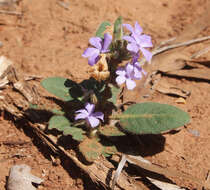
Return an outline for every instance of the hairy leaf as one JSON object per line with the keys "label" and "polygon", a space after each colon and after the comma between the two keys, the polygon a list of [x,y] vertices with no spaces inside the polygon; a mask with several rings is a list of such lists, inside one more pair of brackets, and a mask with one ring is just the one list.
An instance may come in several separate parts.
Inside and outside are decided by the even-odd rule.
{"label": "hairy leaf", "polygon": [[63,132],[66,128],[69,128],[71,124],[70,123],[70,122],[66,117],[62,116],[54,115],[56,116],[52,116],[49,121],[48,129],[56,129]]}
{"label": "hairy leaf", "polygon": [[79,144],[79,149],[80,151],[88,162],[92,162],[97,159],[99,158],[99,156],[103,154],[106,157],[111,155],[117,152],[117,148],[112,144],[111,144],[108,142],[103,141],[103,145],[102,142],[99,142],[99,139],[95,138],[86,138],[83,142]]}
{"label": "hairy leaf", "polygon": [[116,126],[106,125],[107,126],[100,127],[99,130],[100,134],[104,135],[105,136],[125,136],[126,134],[119,130]]}
{"label": "hairy leaf", "polygon": [[122,17],[121,16],[117,18],[114,24],[114,38],[115,42],[117,40],[122,40],[123,35],[122,22]]}
{"label": "hairy leaf", "polygon": [[92,139],[86,138],[83,142],[79,144],[79,149],[80,151],[88,162],[92,162],[97,159],[98,159],[98,157],[102,154],[103,150],[103,148],[101,144],[99,143],[97,139],[93,138]]}
{"label": "hairy leaf", "polygon": [[85,137],[83,134],[85,134],[85,131],[79,128],[75,127],[67,127],[69,128],[65,128],[63,132],[64,135],[71,135],[73,139],[79,141],[83,141]]}
{"label": "hairy leaf", "polygon": [[99,27],[96,32],[96,36],[102,38],[103,40],[104,36],[104,33],[108,26],[112,26],[111,25],[108,21],[104,21],[104,23],[103,21]]}
{"label": "hairy leaf", "polygon": [[117,102],[117,97],[120,91],[120,88],[118,88],[110,84],[109,86],[111,91],[111,98],[110,98],[107,100],[111,102],[115,105]]}
{"label": "hairy leaf", "polygon": [[108,145],[110,146],[103,146],[103,150],[102,153],[105,157],[109,157],[111,155],[115,154],[117,152],[117,148],[113,145]]}
{"label": "hairy leaf", "polygon": [[126,111],[119,115],[113,116],[116,118],[120,119],[120,123],[123,129],[131,133],[138,134],[159,134],[162,132],[176,128],[180,127],[186,124],[190,121],[190,117],[187,113],[180,109],[176,107],[170,105],[151,102],[148,102],[144,103],[136,104],[128,108]]}
{"label": "hairy leaf", "polygon": [[41,81],[41,84],[46,90],[54,95],[59,98],[65,101],[70,101],[77,98],[82,96],[83,94],[81,89],[79,85],[75,82],[71,80],[65,78],[59,77],[49,77],[51,78],[47,78]]}

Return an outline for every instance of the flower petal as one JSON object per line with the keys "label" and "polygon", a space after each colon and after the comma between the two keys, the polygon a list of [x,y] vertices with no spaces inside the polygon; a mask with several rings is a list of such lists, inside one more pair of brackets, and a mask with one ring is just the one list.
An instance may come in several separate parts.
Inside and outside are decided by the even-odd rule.
{"label": "flower petal", "polygon": [[147,35],[142,35],[140,36],[139,37],[139,43],[141,47],[153,47],[152,41],[151,40],[151,36]]}
{"label": "flower petal", "polygon": [[143,30],[140,26],[136,20],[135,27],[135,33],[139,35],[143,32]]}
{"label": "flower petal", "polygon": [[136,53],[132,55],[132,59],[131,63],[135,63],[138,62],[139,56],[140,56],[139,53]]}
{"label": "flower petal", "polygon": [[117,76],[119,77],[115,77],[117,78],[115,79],[118,85],[119,85],[123,84],[126,80],[125,76]]}
{"label": "flower petal", "polygon": [[88,63],[91,67],[92,66],[97,63],[100,58],[99,54],[96,54],[92,55],[90,58],[89,56]]}
{"label": "flower petal", "polygon": [[88,114],[88,113],[86,109],[82,109],[78,110],[74,113],[81,113],[89,115]]}
{"label": "flower petal", "polygon": [[131,43],[136,43],[135,39],[133,37],[129,36],[123,36],[123,40],[125,40]]}
{"label": "flower petal", "polygon": [[131,37],[132,35],[133,39],[134,37],[135,43],[140,44],[140,36],[142,36],[135,33],[132,33]]}
{"label": "flower petal", "polygon": [[91,115],[94,117],[100,119],[103,121],[104,121],[104,114],[101,112],[96,112]]}
{"label": "flower petal", "polygon": [[152,58],[152,53],[147,50],[144,48],[140,48],[141,51],[148,62],[150,62]]}
{"label": "flower petal", "polygon": [[85,108],[89,114],[89,115],[93,113],[95,108],[95,105],[93,104],[91,104],[87,102],[85,105]]}
{"label": "flower petal", "polygon": [[77,114],[75,118],[75,120],[82,119],[86,119],[88,116],[88,114],[82,113],[78,114]]}
{"label": "flower petal", "polygon": [[116,72],[117,75],[124,76],[126,75],[126,72],[124,68],[123,67],[119,67]]}
{"label": "flower petal", "polygon": [[82,56],[86,58],[86,57],[90,57],[94,55],[95,54],[99,54],[100,52],[98,49],[94,48],[87,48],[82,55]]}
{"label": "flower petal", "polygon": [[98,37],[93,37],[89,39],[89,43],[96,48],[100,50],[102,49],[102,45],[101,42],[102,44],[102,39]]}
{"label": "flower petal", "polygon": [[123,27],[127,27],[125,28],[128,29],[132,34],[134,31],[133,27],[129,24],[123,24]]}
{"label": "flower petal", "polygon": [[132,51],[130,52],[138,53],[139,49],[139,48],[136,43],[131,43],[127,45],[127,50]]}
{"label": "flower petal", "polygon": [[132,79],[127,79],[126,81],[126,85],[128,90],[133,90],[136,86],[136,85],[135,81],[131,80]]}
{"label": "flower petal", "polygon": [[98,119],[93,116],[88,116],[90,117],[87,117],[86,121],[89,123],[92,128],[93,128],[99,125],[100,121],[99,123],[99,119]]}
{"label": "flower petal", "polygon": [[101,51],[102,53],[106,53],[107,52],[110,45],[112,41],[112,36],[110,34],[106,33],[104,35],[104,39],[103,46]]}
{"label": "flower petal", "polygon": [[140,80],[142,78],[142,74],[140,70],[136,68],[134,68],[134,70],[133,79]]}
{"label": "flower petal", "polygon": [[131,79],[133,72],[134,66],[128,63],[126,66],[125,71],[126,69],[126,73]]}

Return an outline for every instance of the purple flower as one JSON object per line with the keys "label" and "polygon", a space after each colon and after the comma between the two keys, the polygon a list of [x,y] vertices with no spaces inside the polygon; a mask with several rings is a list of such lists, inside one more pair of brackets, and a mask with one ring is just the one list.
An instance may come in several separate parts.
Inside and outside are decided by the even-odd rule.
{"label": "purple flower", "polygon": [[117,84],[120,85],[124,83],[126,83],[127,89],[129,90],[133,90],[136,86],[136,84],[134,80],[138,80],[142,78],[142,73],[145,74],[147,73],[140,67],[138,62],[136,62],[133,64],[128,63],[125,67],[126,68],[120,67],[116,72],[117,75],[116,80]]}
{"label": "purple flower", "polygon": [[88,58],[88,64],[92,66],[97,63],[97,62],[100,58],[100,53],[106,53],[110,50],[108,50],[109,46],[110,45],[112,40],[112,36],[110,34],[106,33],[104,35],[104,40],[98,37],[94,37],[90,38],[89,43],[94,47],[90,47],[86,49],[82,55],[83,57]]}
{"label": "purple flower", "polygon": [[141,67],[139,62],[135,62],[134,64],[133,62],[134,70],[133,68],[134,75],[133,73],[134,79],[139,80],[143,77],[142,74],[142,72],[145,76],[147,74],[145,70]]}
{"label": "purple flower", "polygon": [[94,112],[95,106],[94,104],[86,103],[85,105],[85,109],[81,109],[75,112],[78,113],[80,113],[76,115],[75,120],[81,119],[85,119],[88,125],[89,125],[93,128],[99,125],[100,122],[99,119],[103,121],[104,119],[104,114],[101,112]]}
{"label": "purple flower", "polygon": [[129,24],[123,24],[131,33],[131,35],[129,36],[123,36],[123,39],[127,41],[128,41],[127,49],[133,53],[137,54],[140,50],[148,62],[151,61],[152,55],[153,54],[146,49],[144,48],[148,48],[153,46],[151,41],[151,37],[147,35],[141,33],[144,31],[142,29],[138,23],[137,21],[134,28]]}

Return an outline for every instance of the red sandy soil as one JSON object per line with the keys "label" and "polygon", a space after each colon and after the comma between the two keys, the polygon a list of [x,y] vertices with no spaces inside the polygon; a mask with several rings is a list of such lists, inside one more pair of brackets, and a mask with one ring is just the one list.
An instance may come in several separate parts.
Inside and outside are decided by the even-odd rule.
{"label": "red sandy soil", "polygon": [[[93,36],[97,26],[103,21],[106,20],[113,22],[119,15],[123,16],[124,22],[132,24],[137,20],[144,29],[144,32],[152,36],[155,44],[162,41],[181,34],[184,27],[189,25],[205,11],[205,0],[128,0],[113,1],[109,0],[84,0],[64,1],[70,4],[68,10],[59,5],[57,0],[21,0],[16,6],[10,9],[17,11],[23,11],[23,16],[0,14],[0,41],[4,43],[0,50],[0,55],[4,55],[13,61],[18,70],[27,75],[37,75],[42,77],[57,76],[67,77],[77,81],[80,81],[88,77],[88,71],[89,67],[86,59],[82,58],[81,54],[87,46],[88,39]],[[187,128],[199,131],[200,135],[197,137],[190,133],[187,129],[183,128],[180,132],[173,135],[165,134],[165,147],[163,151],[155,155],[145,157],[154,163],[179,171],[187,173],[204,180],[210,167],[210,98],[209,94],[210,90],[209,82],[204,82],[172,78],[167,78],[171,83],[186,90],[191,91],[191,96],[186,100],[186,104],[179,105],[174,101],[178,98],[155,93],[148,100],[171,104],[179,107],[186,111],[190,114],[192,119]],[[38,148],[40,142],[36,142],[20,129],[16,127],[12,121],[2,117],[0,121],[0,190],[5,189],[6,180],[8,176],[10,167],[15,164],[22,163],[32,166],[32,173],[44,179],[43,190],[70,190],[95,189],[94,184],[89,183],[82,178],[80,173],[75,173],[69,163],[66,164],[67,169],[69,166],[69,172],[60,164],[53,166],[50,156]],[[200,189],[192,182],[179,179],[175,179],[176,183],[181,186],[185,186],[191,189]],[[26,144],[18,145],[13,145],[2,143],[6,141],[21,142],[27,142]],[[201,45],[197,45],[187,51],[190,55],[193,52],[198,51]],[[141,95],[141,91],[137,88],[132,98],[135,99]],[[209,60],[210,55],[206,54],[204,58]],[[209,35],[207,31],[202,34]]]}

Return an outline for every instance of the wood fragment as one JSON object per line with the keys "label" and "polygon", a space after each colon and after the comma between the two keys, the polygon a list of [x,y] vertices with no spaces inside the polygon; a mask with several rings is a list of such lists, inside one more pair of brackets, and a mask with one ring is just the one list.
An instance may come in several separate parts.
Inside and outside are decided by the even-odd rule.
{"label": "wood fragment", "polygon": [[173,71],[167,72],[167,75],[177,76],[190,78],[201,79],[205,80],[210,81],[210,70],[203,68],[205,69],[195,68],[194,69],[186,70],[188,69],[184,70]]}
{"label": "wood fragment", "polygon": [[[44,133],[37,127],[33,125],[30,125],[35,133],[42,139],[42,141],[56,153],[64,154],[65,155],[72,161],[80,168],[82,169],[82,171],[89,175],[89,176],[92,180],[94,183],[102,185],[105,188],[109,188],[111,184],[110,183],[114,176],[114,174],[109,172],[114,170],[115,168],[110,162],[103,158],[95,161],[94,163],[90,165],[86,165],[79,161],[79,160],[76,156],[76,155],[70,153],[63,148],[63,147],[56,144],[56,139],[52,138]],[[116,184],[115,190],[125,189],[128,190],[139,190],[138,185],[134,184],[136,183],[131,183],[129,178],[124,174],[121,174],[121,175]],[[108,181],[109,183],[106,182]]]}
{"label": "wood fragment", "polygon": [[0,14],[5,14],[18,16],[22,16],[23,14],[24,13],[13,11],[0,10]]}
{"label": "wood fragment", "polygon": [[204,180],[196,178],[197,177],[191,176],[191,175],[176,171],[173,171],[166,168],[164,168],[160,166],[152,164],[151,163],[140,156],[136,156],[126,155],[127,159],[127,161],[140,167],[146,170],[160,174],[161,174],[168,177],[178,177],[192,181],[200,186],[207,188],[207,189],[210,188],[210,183],[208,183]]}
{"label": "wood fragment", "polygon": [[192,59],[196,59],[205,54],[209,52],[210,50],[210,46],[207,47],[193,54],[190,58]]}
{"label": "wood fragment", "polygon": [[183,98],[187,98],[191,93],[190,92],[180,88],[176,86],[174,86],[167,81],[167,79],[163,78],[159,79],[156,83],[155,78],[155,76],[152,80],[153,85],[152,88],[152,89],[164,94],[166,94],[178,96]]}
{"label": "wood fragment", "polygon": [[123,153],[120,163],[119,161],[118,167],[114,175],[114,177],[112,181],[112,184],[111,189],[114,190],[114,188],[118,179],[120,176],[122,170],[126,162],[126,157]]}
{"label": "wood fragment", "polygon": [[202,42],[208,40],[210,40],[210,36],[205,36],[203,37],[194,39],[179,43],[166,46],[165,46],[161,48],[156,49],[153,51],[152,52],[153,57],[155,55],[157,55],[166,51],[177,48],[185,46],[188,46],[193,44]]}
{"label": "wood fragment", "polygon": [[0,144],[2,144],[8,146],[21,146],[26,144],[30,144],[32,142],[30,141],[11,141],[8,140],[0,142]]}
{"label": "wood fragment", "polygon": [[70,3],[65,2],[58,0],[57,0],[57,4],[64,8],[64,9],[69,10],[70,8],[69,9]]}

